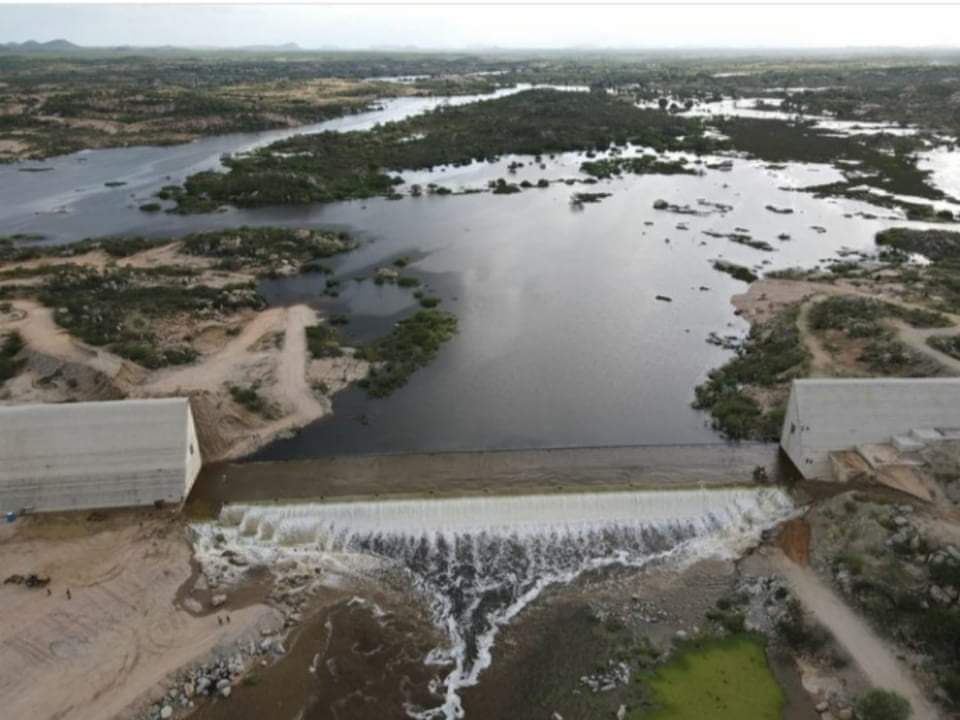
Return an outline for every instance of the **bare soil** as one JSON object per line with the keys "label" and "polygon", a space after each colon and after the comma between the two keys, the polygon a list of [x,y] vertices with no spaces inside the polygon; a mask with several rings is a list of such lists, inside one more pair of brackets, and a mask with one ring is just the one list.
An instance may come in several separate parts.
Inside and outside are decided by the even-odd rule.
{"label": "bare soil", "polygon": [[258,630],[261,623],[275,623],[274,611],[262,604],[230,605],[231,623],[221,625],[213,612],[194,616],[178,605],[182,587],[192,583],[194,572],[184,524],[173,512],[103,512],[88,519],[79,514],[21,518],[14,524],[0,527],[0,556],[4,557],[3,575],[41,573],[51,578],[48,588],[30,588],[20,585],[0,585],[0,706],[7,718],[102,720],[130,716],[140,705],[150,702],[155,688],[170,673]]}
{"label": "bare soil", "polygon": [[[151,371],[102,348],[88,346],[57,325],[51,309],[30,300],[15,300],[9,313],[0,314],[0,333],[16,331],[24,338],[28,360],[26,371],[3,386],[0,403],[56,402],[141,397],[189,396],[194,399],[194,410],[206,463],[240,457],[331,412],[330,395],[366,375],[367,363],[354,359],[349,351],[339,358],[309,359],[304,329],[321,321],[305,304],[256,312],[248,310],[217,318],[198,327],[194,317],[176,314],[155,323],[153,329],[164,342],[188,343],[201,355],[195,363]],[[99,250],[64,259],[48,258],[8,264],[5,269],[28,269],[66,263],[102,270],[110,265],[143,268],[177,265],[198,271],[190,281],[214,287],[252,281],[250,274],[217,270],[212,259],[181,254],[176,241],[116,260]],[[256,386],[273,411],[266,415],[254,413],[235,403],[230,394],[230,386]],[[323,395],[314,388],[325,386]]]}

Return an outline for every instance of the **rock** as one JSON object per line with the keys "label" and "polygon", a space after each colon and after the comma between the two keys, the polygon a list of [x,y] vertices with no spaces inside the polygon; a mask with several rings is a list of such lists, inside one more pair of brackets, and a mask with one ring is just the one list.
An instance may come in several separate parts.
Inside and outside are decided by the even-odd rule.
{"label": "rock", "polygon": [[853,720],[853,711],[850,707],[846,707],[838,710],[836,714],[837,720]]}
{"label": "rock", "polygon": [[930,585],[929,594],[932,600],[939,605],[943,606],[951,604],[952,599],[948,593],[937,585]]}
{"label": "rock", "polygon": [[160,712],[160,718],[163,720],[168,720],[172,717],[173,713],[173,708],[169,705],[164,705]]}
{"label": "rock", "polygon": [[557,712],[554,712],[551,717],[551,720],[563,720],[563,716]]}
{"label": "rock", "polygon": [[821,713],[820,718],[822,720],[835,720],[835,716],[830,712],[829,711]]}
{"label": "rock", "polygon": [[688,636],[687,632],[683,630],[677,630],[675,634],[675,638],[678,640],[683,641],[681,640],[686,640]]}
{"label": "rock", "polygon": [[825,712],[829,709],[829,705],[826,701],[822,701],[815,706],[816,711],[821,714]]}
{"label": "rock", "polygon": [[210,606],[213,608],[218,608],[224,605],[227,601],[227,596],[224,594],[217,594],[213,595],[210,601]]}
{"label": "rock", "polygon": [[188,597],[183,600],[182,604],[184,608],[189,612],[196,614],[202,613],[203,608],[200,602],[194,598]]}
{"label": "rock", "polygon": [[669,204],[664,199],[657,199],[653,204],[653,208],[658,210],[662,210],[667,208]]}
{"label": "rock", "polygon": [[194,685],[192,682],[188,682],[183,685],[183,693],[186,698],[192,698],[195,694],[196,690]]}
{"label": "rock", "polygon": [[621,704],[616,712],[616,716],[617,720],[624,720],[626,716],[626,706],[623,704]]}
{"label": "rock", "polygon": [[223,697],[226,698],[230,697],[232,690],[231,688],[228,684],[227,686],[220,689],[220,692]]}
{"label": "rock", "polygon": [[894,524],[899,527],[903,527],[909,523],[909,520],[905,516],[901,515],[896,515],[893,519]]}

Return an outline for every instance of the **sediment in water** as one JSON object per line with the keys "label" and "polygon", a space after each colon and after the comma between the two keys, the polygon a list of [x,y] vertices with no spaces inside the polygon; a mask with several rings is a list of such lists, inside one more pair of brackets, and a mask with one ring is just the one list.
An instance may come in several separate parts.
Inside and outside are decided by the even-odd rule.
{"label": "sediment in water", "polygon": [[[312,573],[333,563],[343,568],[345,560],[373,556],[409,574],[414,584],[429,600],[435,621],[448,634],[449,646],[433,650],[424,661],[448,670],[436,687],[437,707],[407,709],[412,716],[427,719],[464,717],[458,689],[475,684],[481,671],[491,663],[491,650],[499,628],[507,623],[551,584],[569,582],[585,571],[616,564],[639,566],[665,561],[681,564],[709,555],[737,556],[758,539],[762,531],[788,516],[794,508],[789,496],[777,488],[729,488],[721,489],[587,493],[545,495],[263,505],[225,505],[217,522],[196,524],[198,555],[209,571],[230,576],[238,568],[222,557],[225,549],[253,564],[273,565],[282,562]],[[358,572],[369,572],[370,564],[355,563]]]}

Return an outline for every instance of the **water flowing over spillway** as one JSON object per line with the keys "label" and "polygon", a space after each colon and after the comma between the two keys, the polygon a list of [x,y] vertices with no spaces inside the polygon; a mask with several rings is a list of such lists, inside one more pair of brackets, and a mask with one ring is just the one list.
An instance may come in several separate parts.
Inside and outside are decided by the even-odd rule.
{"label": "water flowing over spillway", "polygon": [[585,571],[617,564],[637,567],[664,560],[681,565],[706,556],[737,556],[758,539],[761,532],[793,512],[793,503],[783,491],[771,488],[734,488],[705,490],[612,492],[438,499],[225,506],[217,523],[195,525],[197,554],[207,568],[229,573],[232,564],[221,558],[226,549],[254,564],[294,563],[311,572],[342,556],[374,556],[405,570],[430,600],[435,620],[449,635],[449,647],[433,650],[426,662],[452,667],[445,679],[438,708],[407,708],[412,716],[429,720],[463,717],[458,689],[474,684],[491,661],[491,649],[498,631],[551,584],[569,582]]}

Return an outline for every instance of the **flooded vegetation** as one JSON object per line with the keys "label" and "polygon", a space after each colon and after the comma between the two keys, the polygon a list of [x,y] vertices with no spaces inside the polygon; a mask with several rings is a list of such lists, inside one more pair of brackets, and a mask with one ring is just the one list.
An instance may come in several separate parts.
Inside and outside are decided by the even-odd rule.
{"label": "flooded vegetation", "polygon": [[[0,55],[0,226],[0,401],[9,404],[190,395],[206,467],[174,533],[153,539],[172,556],[189,545],[195,563],[164,603],[220,629],[254,605],[275,612],[274,622],[232,638],[231,655],[175,671],[163,698],[139,708],[137,718],[260,718],[280,707],[305,720],[336,718],[548,718],[825,720],[915,709],[920,720],[957,707],[957,551],[947,513],[957,494],[955,457],[925,457],[938,488],[926,505],[858,477],[847,487],[788,486],[774,459],[792,380],[807,377],[947,377],[960,375],[960,210],[956,57],[697,57],[608,53],[214,52],[189,57],[159,49],[138,55],[65,49],[51,58],[19,48]],[[868,617],[911,667],[841,610]]]}

